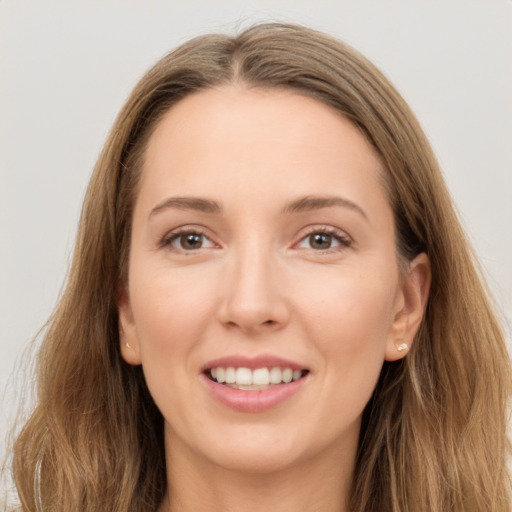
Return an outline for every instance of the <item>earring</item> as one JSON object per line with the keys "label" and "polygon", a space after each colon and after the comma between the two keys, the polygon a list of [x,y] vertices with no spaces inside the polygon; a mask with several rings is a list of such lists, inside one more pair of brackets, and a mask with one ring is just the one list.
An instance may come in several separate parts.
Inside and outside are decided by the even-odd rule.
{"label": "earring", "polygon": [[402,352],[408,350],[408,348],[409,348],[407,343],[402,343],[400,344],[395,344],[396,347],[399,352]]}
{"label": "earring", "polygon": [[131,349],[132,348],[130,344],[126,342],[125,345],[128,349]]}

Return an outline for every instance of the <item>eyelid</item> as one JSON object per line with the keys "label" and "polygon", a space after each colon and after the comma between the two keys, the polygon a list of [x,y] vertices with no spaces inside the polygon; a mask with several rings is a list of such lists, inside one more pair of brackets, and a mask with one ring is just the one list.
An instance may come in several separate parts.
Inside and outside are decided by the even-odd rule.
{"label": "eyelid", "polygon": [[[159,246],[163,248],[169,248],[176,252],[192,254],[190,253],[196,253],[204,249],[220,248],[220,246],[203,226],[196,225],[183,225],[175,228],[167,232],[160,240]],[[302,248],[305,250],[309,250],[317,254],[320,254],[339,251],[351,246],[353,242],[352,238],[344,231],[333,226],[323,225],[310,225],[302,229],[296,237],[296,242],[292,243],[292,248],[297,249],[302,249],[297,246],[309,236],[316,233],[320,233],[330,235],[338,241],[340,245],[326,249]],[[209,247],[203,247],[193,250],[188,250],[182,249],[172,246],[172,242],[181,236],[187,234],[197,234],[202,236],[213,245]]]}
{"label": "eyelid", "polygon": [[[206,228],[196,225],[184,225],[175,228],[167,232],[161,239],[158,245],[163,248],[168,248],[176,252],[185,253],[192,253],[201,251],[203,249],[210,249],[214,247],[219,247],[219,246],[207,232]],[[189,251],[172,246],[172,242],[179,238],[181,236],[188,234],[197,234],[202,236],[210,242],[214,246],[212,247],[202,247],[198,249]]]}
{"label": "eyelid", "polygon": [[353,242],[352,238],[344,231],[336,227],[325,225],[313,225],[305,228],[298,234],[298,241],[293,244],[293,248],[301,249],[297,246],[309,236],[316,233],[326,234],[332,236],[338,241],[340,245],[323,250],[310,248],[304,248],[304,250],[310,250],[317,254],[321,254],[326,253],[339,251],[351,246]]}

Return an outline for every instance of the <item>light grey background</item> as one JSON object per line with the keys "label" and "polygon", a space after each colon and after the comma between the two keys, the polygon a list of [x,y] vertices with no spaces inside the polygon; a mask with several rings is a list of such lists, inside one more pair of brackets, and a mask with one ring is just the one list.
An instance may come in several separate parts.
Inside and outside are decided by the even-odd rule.
{"label": "light grey background", "polygon": [[171,48],[196,34],[211,31],[232,31],[260,20],[294,21],[324,30],[352,44],[377,64],[390,77],[417,114],[435,149],[465,226],[481,260],[492,289],[507,321],[509,339],[512,314],[512,2],[503,0],[457,1],[310,1],[259,0],[250,2],[197,0],[177,2],[147,1],[82,1],[0,0],[0,405],[0,440],[12,420],[17,402],[13,368],[26,365],[23,350],[51,312],[62,286],[70,260],[81,202],[88,178],[111,123],[133,85],[148,67]]}

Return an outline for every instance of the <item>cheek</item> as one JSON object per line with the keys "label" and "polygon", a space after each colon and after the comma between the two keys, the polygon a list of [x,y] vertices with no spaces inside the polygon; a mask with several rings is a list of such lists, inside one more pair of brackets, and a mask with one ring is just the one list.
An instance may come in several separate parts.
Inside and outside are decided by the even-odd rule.
{"label": "cheek", "polygon": [[130,287],[132,299],[132,306],[138,333],[143,361],[152,357],[167,354],[174,356],[178,353],[190,350],[198,340],[205,328],[205,324],[212,315],[212,310],[215,297],[215,287],[205,275],[193,275],[186,269],[181,269],[177,272],[167,269],[154,268],[142,273],[134,272]]}
{"label": "cheek", "polygon": [[359,381],[366,386],[366,382],[375,383],[384,360],[384,355],[388,333],[392,323],[393,311],[396,289],[394,279],[384,278],[385,274],[372,273],[361,275],[354,273],[348,273],[343,277],[332,279],[323,286],[318,286],[318,282],[311,287],[309,294],[310,301],[302,303],[300,315],[303,319],[304,329],[309,330],[309,337],[314,340],[325,361],[327,372],[332,379],[348,381]]}
{"label": "cheek", "polygon": [[142,365],[147,385],[156,404],[166,419],[173,418],[173,410],[187,410],[190,390],[194,384],[193,377],[197,377],[197,369],[192,366],[195,360],[191,355],[201,342],[209,317],[211,319],[212,297],[208,292],[208,282],[185,278],[182,272],[156,271],[152,273],[146,272],[133,277],[130,288],[133,295],[132,306],[137,329]]}
{"label": "cheek", "polygon": [[303,290],[295,295],[302,302],[301,306],[302,314],[310,319],[310,324],[322,334],[321,338],[330,338],[334,335],[340,336],[344,339],[359,343],[365,343],[365,335],[373,331],[375,336],[382,338],[387,332],[391,324],[393,306],[396,292],[396,279],[392,276],[387,277],[385,272],[368,272],[364,274],[348,271],[334,273],[323,280],[315,279],[308,279],[308,291]]}

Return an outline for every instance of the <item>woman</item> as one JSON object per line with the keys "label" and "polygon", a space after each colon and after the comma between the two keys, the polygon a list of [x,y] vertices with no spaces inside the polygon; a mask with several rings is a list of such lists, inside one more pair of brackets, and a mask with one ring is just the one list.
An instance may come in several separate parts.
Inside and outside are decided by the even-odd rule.
{"label": "woman", "polygon": [[510,369],[503,337],[430,148],[410,109],[378,70],[356,52],[330,37],[302,27],[273,24],[256,26],[234,38],[215,34],[194,39],[165,57],[140,81],[118,117],[96,167],[86,196],[69,283],[43,341],[39,362],[39,404],[17,440],[14,455],[14,475],[23,510],[139,511],[218,510],[427,511],[510,511],[506,426]]}

